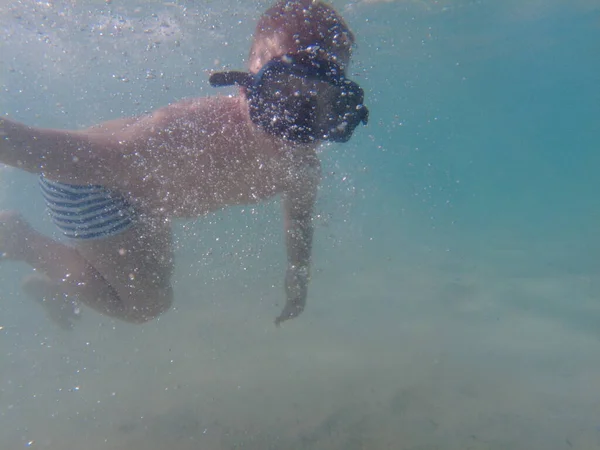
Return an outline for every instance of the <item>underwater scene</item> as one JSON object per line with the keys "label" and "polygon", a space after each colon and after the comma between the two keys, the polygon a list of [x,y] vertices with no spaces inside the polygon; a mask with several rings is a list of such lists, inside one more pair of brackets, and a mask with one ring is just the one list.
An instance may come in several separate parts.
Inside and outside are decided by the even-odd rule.
{"label": "underwater scene", "polygon": [[[369,116],[347,142],[325,141],[316,150],[322,169],[312,220],[314,228],[310,281],[303,314],[278,326],[273,323],[286,304],[286,226],[280,194],[255,203],[241,202],[197,216],[172,218],[172,306],[153,320],[133,325],[76,302],[53,309],[44,292],[37,299],[27,294],[22,281],[39,271],[22,261],[8,261],[13,235],[0,231],[0,353],[0,449],[72,450],[507,450],[600,449],[600,189],[598,140],[600,127],[600,2],[593,0],[334,0],[329,2],[352,31],[355,41],[346,76],[362,87]],[[235,87],[214,88],[208,77],[219,70],[246,70],[256,22],[276,0],[162,1],[120,0],[0,0],[0,116],[34,127],[76,131],[117,118],[142,116],[182,99],[238,95]],[[71,243],[53,223],[35,171],[6,158],[11,136],[6,135],[0,158],[0,210],[18,211],[31,226],[63,247]],[[160,164],[172,164],[167,153]]]}

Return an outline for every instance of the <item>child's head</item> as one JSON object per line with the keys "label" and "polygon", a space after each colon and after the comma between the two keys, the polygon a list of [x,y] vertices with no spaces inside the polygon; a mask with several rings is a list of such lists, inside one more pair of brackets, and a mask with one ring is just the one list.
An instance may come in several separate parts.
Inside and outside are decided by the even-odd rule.
{"label": "child's head", "polygon": [[295,53],[311,47],[318,47],[322,57],[334,61],[342,67],[346,67],[350,60],[354,36],[344,21],[333,8],[320,1],[310,0],[284,0],[279,2],[265,12],[260,18],[256,28],[248,62],[250,73],[256,73],[268,62],[272,59],[290,53]]}
{"label": "child's head", "polygon": [[209,81],[213,87],[239,85],[242,93],[247,100],[250,118],[254,124],[270,134],[297,143],[307,143],[322,140],[345,142],[349,140],[356,127],[368,122],[368,110],[364,104],[364,93],[360,86],[346,77],[345,68],[349,64],[354,38],[344,21],[331,7],[317,0],[282,0],[265,12],[258,22],[249,58],[249,73],[236,71],[217,72],[212,74]]}

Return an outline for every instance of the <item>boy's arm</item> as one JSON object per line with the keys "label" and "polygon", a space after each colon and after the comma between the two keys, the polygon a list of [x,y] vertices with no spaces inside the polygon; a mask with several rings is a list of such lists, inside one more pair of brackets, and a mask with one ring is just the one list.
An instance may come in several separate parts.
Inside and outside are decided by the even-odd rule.
{"label": "boy's arm", "polygon": [[215,101],[207,98],[182,101],[158,109],[144,116],[112,120],[80,131],[71,131],[31,127],[0,116],[0,162],[33,173],[43,173],[55,181],[76,184],[100,184],[106,187],[119,189],[125,180],[139,180],[155,169],[164,158],[161,148],[167,146],[174,148],[198,146],[199,136],[188,131],[205,129],[201,120],[208,121]]}
{"label": "boy's arm", "polygon": [[310,264],[313,234],[312,215],[317,193],[318,185],[320,181],[320,166],[316,156],[295,176],[283,195],[283,202],[285,229],[285,239],[287,254],[287,267],[285,281],[286,303],[281,315],[275,319],[276,326],[286,320],[294,318],[301,314],[305,307],[310,276]]}
{"label": "boy's arm", "polygon": [[12,166],[31,173],[48,173],[54,180],[77,184],[90,184],[109,179],[111,162],[106,160],[114,157],[119,142],[105,134],[88,133],[84,131],[69,131],[32,127],[4,118],[0,118],[0,163]]}

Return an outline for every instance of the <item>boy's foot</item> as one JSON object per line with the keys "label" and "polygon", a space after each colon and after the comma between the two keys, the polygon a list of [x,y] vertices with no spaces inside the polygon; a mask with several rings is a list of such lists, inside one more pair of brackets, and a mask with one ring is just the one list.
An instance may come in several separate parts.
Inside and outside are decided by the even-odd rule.
{"label": "boy's foot", "polygon": [[19,212],[15,211],[0,211],[0,259],[21,260],[25,259],[26,252],[29,250],[30,246],[29,240],[31,239],[35,232],[32,228]]}
{"label": "boy's foot", "polygon": [[66,294],[62,288],[44,275],[38,274],[33,274],[24,278],[22,288],[25,293],[44,307],[47,317],[64,330],[72,330],[74,325],[74,320],[78,320],[81,316],[81,312],[79,302]]}

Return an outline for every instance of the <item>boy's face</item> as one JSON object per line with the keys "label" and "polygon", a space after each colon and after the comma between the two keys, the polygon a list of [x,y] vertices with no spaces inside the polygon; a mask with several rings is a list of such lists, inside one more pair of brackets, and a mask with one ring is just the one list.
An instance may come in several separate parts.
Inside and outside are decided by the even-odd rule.
{"label": "boy's face", "polygon": [[363,104],[364,95],[362,89],[355,83],[344,78],[343,71],[339,66],[323,60],[317,60],[308,54],[284,57],[267,65],[260,74],[256,86],[256,110],[267,127],[274,129],[300,140],[331,140],[344,142],[349,139],[355,127],[361,122],[366,124],[368,117],[368,111]]}
{"label": "boy's face", "polygon": [[306,48],[305,50],[273,58],[257,70],[249,73],[236,71],[219,72],[211,75],[210,81],[213,86],[226,86],[236,84],[242,87],[242,93],[248,100],[250,117],[254,123],[271,134],[299,143],[305,143],[322,140],[345,142],[350,139],[355,128],[361,123],[366,124],[368,120],[368,109],[363,105],[364,93],[358,84],[345,78],[343,68],[335,60],[319,49]]}
{"label": "boy's face", "polygon": [[288,74],[283,74],[279,77],[271,77],[268,90],[263,94],[266,94],[262,101],[269,102],[275,102],[285,105],[285,110],[291,116],[296,116],[300,118],[300,122],[305,123],[313,128],[325,128],[317,124],[327,124],[335,113],[332,108],[335,103],[336,96],[338,93],[338,89],[327,82],[315,79],[296,76]]}

